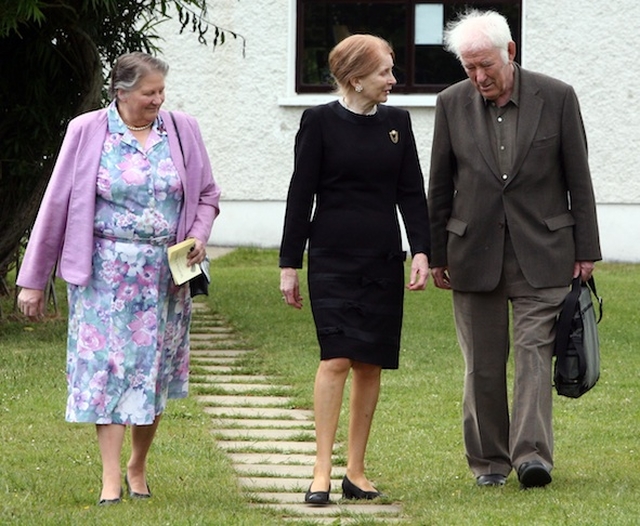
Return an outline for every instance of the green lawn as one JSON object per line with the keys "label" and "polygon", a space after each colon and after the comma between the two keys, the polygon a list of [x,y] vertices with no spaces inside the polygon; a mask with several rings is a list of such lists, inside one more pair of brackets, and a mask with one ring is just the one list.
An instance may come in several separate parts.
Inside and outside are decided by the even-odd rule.
{"label": "green lawn", "polygon": [[[605,317],[600,327],[602,366],[600,383],[580,400],[555,398],[556,465],[553,484],[544,489],[521,491],[513,473],[504,488],[477,488],[464,460],[460,421],[463,363],[455,338],[449,294],[429,286],[427,292],[407,293],[400,370],[383,372],[383,386],[367,455],[369,477],[393,500],[402,504],[407,525],[640,524],[640,352],[639,265],[599,264],[596,274],[599,292],[605,299]],[[6,319],[0,325],[0,524],[154,524],[269,525],[282,523],[276,515],[250,508],[237,487],[229,461],[209,433],[207,418],[192,398],[170,403],[151,454],[149,480],[155,498],[148,502],[129,502],[107,509],[94,506],[100,489],[100,467],[93,427],[64,423],[65,385],[65,321],[61,318],[34,325]],[[241,249],[213,262],[210,307],[225,318],[256,351],[246,365],[257,373],[273,375],[276,381],[293,386],[295,405],[310,409],[318,351],[308,301],[302,312],[284,306],[280,298],[276,251]],[[341,422],[339,440],[345,440],[345,424]],[[5,315],[11,305],[3,302]]]}

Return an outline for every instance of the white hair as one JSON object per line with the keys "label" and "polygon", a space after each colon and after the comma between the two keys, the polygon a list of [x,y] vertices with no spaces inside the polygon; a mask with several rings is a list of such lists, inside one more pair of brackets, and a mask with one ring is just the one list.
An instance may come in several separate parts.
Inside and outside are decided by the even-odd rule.
{"label": "white hair", "polygon": [[494,48],[499,49],[502,60],[505,64],[509,61],[508,46],[512,39],[511,33],[506,17],[494,11],[482,11],[473,9],[461,14],[457,19],[448,23],[444,35],[444,46],[446,50],[452,52],[460,61],[462,52]]}
{"label": "white hair", "polygon": [[116,98],[118,90],[127,92],[135,89],[141,78],[153,71],[166,76],[169,68],[168,64],[161,59],[142,52],[132,52],[120,56],[116,61],[111,73],[108,91],[109,95],[112,99]]}

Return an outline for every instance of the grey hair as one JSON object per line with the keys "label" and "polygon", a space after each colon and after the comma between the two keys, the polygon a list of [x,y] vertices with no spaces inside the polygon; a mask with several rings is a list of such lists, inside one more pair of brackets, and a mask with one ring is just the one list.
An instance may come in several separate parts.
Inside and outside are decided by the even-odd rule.
{"label": "grey hair", "polygon": [[471,9],[459,15],[457,19],[448,23],[444,35],[444,46],[446,50],[453,53],[460,61],[462,52],[493,48],[499,49],[502,60],[505,64],[509,61],[508,45],[512,40],[511,32],[506,18],[494,10],[482,11],[475,9]]}
{"label": "grey hair", "polygon": [[120,56],[116,61],[111,72],[108,90],[108,94],[112,101],[116,98],[118,90],[129,91],[134,90],[141,78],[152,72],[158,72],[166,77],[169,67],[166,62],[158,58],[143,52],[132,52]]}

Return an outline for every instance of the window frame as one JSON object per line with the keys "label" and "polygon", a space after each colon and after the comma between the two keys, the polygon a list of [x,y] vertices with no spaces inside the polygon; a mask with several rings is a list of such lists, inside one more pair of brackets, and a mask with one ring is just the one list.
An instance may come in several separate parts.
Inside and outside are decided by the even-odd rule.
{"label": "window frame", "polygon": [[[335,91],[332,86],[320,84],[305,84],[302,80],[302,58],[304,54],[304,6],[311,4],[394,4],[406,6],[406,38],[404,44],[406,55],[403,66],[406,70],[407,83],[397,85],[394,89],[394,94],[399,94],[405,97],[432,100],[436,94],[454,82],[445,82],[426,84],[415,84],[416,60],[416,50],[414,33],[415,23],[415,5],[420,4],[444,4],[446,10],[448,6],[456,6],[456,13],[465,6],[476,7],[481,9],[502,4],[507,4],[519,10],[519,19],[516,23],[510,22],[513,39],[516,43],[516,61],[521,63],[522,43],[524,19],[525,0],[469,0],[465,2],[458,0],[291,0],[294,13],[293,78],[293,92],[299,97],[325,97]],[[460,79],[467,77],[460,65]],[[457,59],[449,54],[456,63]]]}

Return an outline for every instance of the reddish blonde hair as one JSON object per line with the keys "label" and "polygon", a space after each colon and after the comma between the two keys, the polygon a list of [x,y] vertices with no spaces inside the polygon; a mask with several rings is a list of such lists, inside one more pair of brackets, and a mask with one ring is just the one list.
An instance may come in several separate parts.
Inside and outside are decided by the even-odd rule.
{"label": "reddish blonde hair", "polygon": [[347,91],[350,87],[350,79],[363,77],[375,71],[380,62],[380,52],[390,54],[392,58],[396,58],[389,42],[379,37],[368,34],[356,34],[348,37],[337,44],[331,51],[329,55],[329,67],[333,77],[341,91]]}

